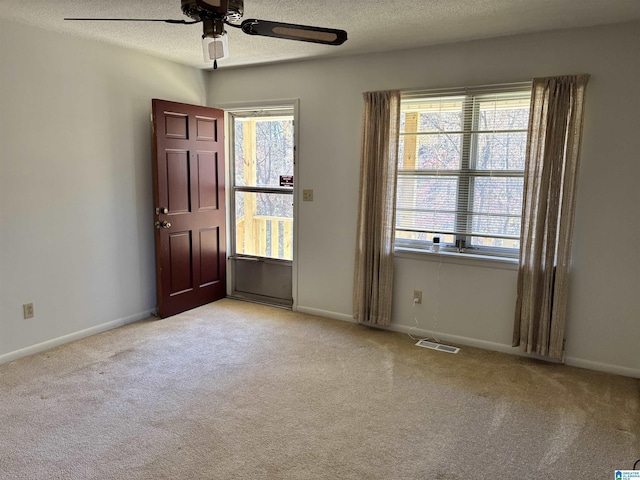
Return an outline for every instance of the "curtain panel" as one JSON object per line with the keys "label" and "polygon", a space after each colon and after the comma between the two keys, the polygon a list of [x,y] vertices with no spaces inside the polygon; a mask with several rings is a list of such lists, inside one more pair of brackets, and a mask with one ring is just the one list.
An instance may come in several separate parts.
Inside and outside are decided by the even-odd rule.
{"label": "curtain panel", "polygon": [[353,318],[362,323],[377,325],[389,325],[391,320],[393,277],[395,207],[400,115],[400,92],[396,90],[363,93],[365,102],[361,154],[359,202],[353,300]]}
{"label": "curtain panel", "polygon": [[563,361],[568,290],[568,281],[574,223],[576,192],[580,153],[584,103],[588,75],[534,78],[526,159],[521,237],[513,345],[519,346],[521,351]]}

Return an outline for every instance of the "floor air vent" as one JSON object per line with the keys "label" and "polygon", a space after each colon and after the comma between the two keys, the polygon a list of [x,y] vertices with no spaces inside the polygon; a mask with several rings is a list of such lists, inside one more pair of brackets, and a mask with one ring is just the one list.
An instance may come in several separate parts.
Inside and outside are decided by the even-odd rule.
{"label": "floor air vent", "polygon": [[417,346],[445,352],[454,354],[459,352],[460,348],[450,346],[432,342],[425,340],[421,340],[416,343]]}

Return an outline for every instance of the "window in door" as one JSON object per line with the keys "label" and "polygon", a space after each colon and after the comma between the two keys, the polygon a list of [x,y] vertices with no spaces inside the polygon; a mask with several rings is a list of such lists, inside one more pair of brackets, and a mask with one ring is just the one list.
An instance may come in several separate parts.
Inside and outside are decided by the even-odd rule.
{"label": "window in door", "polygon": [[269,113],[233,115],[234,177],[233,190],[234,194],[235,232],[235,254],[286,260],[293,260],[293,197],[294,141],[293,114],[286,115],[279,111]]}

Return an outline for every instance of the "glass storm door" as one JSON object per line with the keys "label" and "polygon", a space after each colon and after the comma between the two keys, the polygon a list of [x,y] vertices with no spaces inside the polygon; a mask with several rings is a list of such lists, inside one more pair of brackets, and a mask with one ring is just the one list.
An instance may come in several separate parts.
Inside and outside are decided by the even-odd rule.
{"label": "glass storm door", "polygon": [[232,297],[288,307],[293,305],[292,285],[294,187],[294,108],[270,110],[231,112],[230,117],[232,203],[231,208],[232,243],[231,251]]}

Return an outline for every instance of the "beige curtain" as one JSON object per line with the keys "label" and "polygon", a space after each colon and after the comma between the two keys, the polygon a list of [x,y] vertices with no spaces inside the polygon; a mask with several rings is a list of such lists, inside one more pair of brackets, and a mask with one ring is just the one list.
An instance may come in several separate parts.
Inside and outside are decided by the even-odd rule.
{"label": "beige curtain", "polygon": [[353,317],[360,323],[388,325],[391,321],[396,182],[398,151],[398,135],[400,119],[400,91],[364,92],[365,105],[361,155],[359,202],[353,300],[354,310]]}
{"label": "beige curtain", "polygon": [[513,346],[519,346],[523,352],[534,353],[555,360],[564,360],[564,342],[568,288],[568,278],[574,222],[574,215],[583,118],[583,108],[588,75],[536,78],[533,85],[524,185],[523,211]]}

